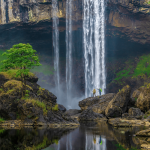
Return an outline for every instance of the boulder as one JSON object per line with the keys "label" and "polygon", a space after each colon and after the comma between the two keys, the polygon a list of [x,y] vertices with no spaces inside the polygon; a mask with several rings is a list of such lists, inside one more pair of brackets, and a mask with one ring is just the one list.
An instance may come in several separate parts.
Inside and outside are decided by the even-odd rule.
{"label": "boulder", "polygon": [[[109,104],[107,103],[112,100],[115,94],[116,93],[109,93],[104,95],[94,97],[90,97],[83,100],[79,102],[79,107],[80,107],[82,111],[87,109],[87,108],[92,106],[95,105],[93,109],[96,113],[103,112],[104,112],[103,106],[104,107]],[[100,107],[100,108],[95,106],[98,104]]]}
{"label": "boulder", "polygon": [[38,91],[37,90],[38,99],[43,102],[46,103],[47,106],[51,107],[55,105],[56,104],[56,100],[57,98],[54,94],[50,92],[46,89],[40,87]]}
{"label": "boulder", "polygon": [[137,99],[140,94],[140,90],[136,89],[135,92],[134,90],[131,96],[131,98],[129,102],[131,106],[134,106],[136,101],[137,101]]}
{"label": "boulder", "polygon": [[66,110],[66,109],[63,105],[59,104],[58,105],[58,109],[63,112],[67,111]]}
{"label": "boulder", "polygon": [[135,104],[136,106],[137,107],[142,111],[144,112],[150,109],[150,82],[147,86],[143,86],[139,88],[140,93],[137,99]]}
{"label": "boulder", "polygon": [[106,117],[102,114],[96,113],[91,110],[93,109],[87,109],[85,110],[80,114],[78,118],[79,118],[79,121],[93,121],[97,119],[102,119]]}
{"label": "boulder", "polygon": [[130,99],[130,95],[131,89],[129,85],[128,85],[124,87],[116,94],[116,95],[109,103],[105,111],[105,115],[108,117],[119,117],[123,114],[121,113],[125,113],[127,110],[127,106]]}
{"label": "boulder", "polygon": [[136,108],[132,107],[128,110],[128,114],[131,116],[138,116],[143,115],[143,114],[139,108]]}
{"label": "boulder", "polygon": [[63,114],[66,115],[70,115],[71,116],[81,113],[81,110],[74,109],[70,109],[68,110]]}
{"label": "boulder", "polygon": [[115,93],[111,93],[107,94],[104,94],[106,95],[102,97],[98,103],[93,105],[92,107],[91,105],[93,112],[101,114],[104,114],[105,116],[105,110],[109,103],[113,98],[115,95]]}
{"label": "boulder", "polygon": [[145,136],[149,137],[150,135],[150,129],[145,129],[147,130],[143,130],[136,133],[136,136]]}

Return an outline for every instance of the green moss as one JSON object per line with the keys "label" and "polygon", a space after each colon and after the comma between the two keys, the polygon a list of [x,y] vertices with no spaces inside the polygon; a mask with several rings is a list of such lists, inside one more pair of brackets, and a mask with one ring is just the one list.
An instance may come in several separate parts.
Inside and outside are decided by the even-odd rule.
{"label": "green moss", "polygon": [[54,143],[58,145],[59,139],[54,139],[52,140],[53,142]]}
{"label": "green moss", "polygon": [[57,104],[51,109],[54,111],[58,111],[58,104]]}
{"label": "green moss", "polygon": [[150,4],[150,1],[148,1],[147,4]]}
{"label": "green moss", "polygon": [[5,121],[1,116],[0,118],[0,122],[1,122]]}
{"label": "green moss", "polygon": [[134,71],[133,76],[133,77],[142,76],[146,73],[149,75],[150,75],[150,54],[148,55],[144,55],[140,57],[140,61],[138,62],[137,66]]}
{"label": "green moss", "polygon": [[[148,55],[144,55],[140,57],[139,58],[139,62],[138,62],[136,67],[134,69],[133,65],[130,64],[132,64],[132,60],[130,60],[126,62],[124,63],[126,63],[126,67],[122,70],[117,73],[116,72],[116,77],[113,82],[117,81],[119,84],[123,85],[123,83],[118,80],[120,80],[124,77],[126,78],[131,76],[133,78],[138,78],[136,77],[140,76],[144,79],[146,77],[145,75],[146,73],[149,77],[150,75],[150,54]],[[130,73],[132,69],[134,73],[130,74]]]}
{"label": "green moss", "polygon": [[4,133],[5,130],[4,129],[0,129],[0,134]]}
{"label": "green moss", "polygon": [[[5,78],[12,79],[16,79],[15,75],[16,76],[17,69],[11,69],[5,72],[0,72],[0,74],[5,76]],[[29,77],[34,77],[35,75],[31,72],[29,72]],[[17,77],[17,79],[22,79],[19,77]]]}
{"label": "green moss", "polygon": [[44,116],[45,114],[46,116],[48,111],[45,104],[45,103],[38,100],[28,98],[24,100],[28,103],[29,102],[33,104],[33,106],[36,105],[38,107],[42,108]]}
{"label": "green moss", "polygon": [[127,69],[125,71],[125,69],[117,73],[116,75],[117,77],[113,80],[119,80],[123,78],[124,77],[129,77],[131,75],[129,75],[131,68]]}
{"label": "green moss", "polygon": [[32,147],[26,147],[25,150],[41,150],[41,149],[46,147],[48,142],[48,138],[46,137],[44,137],[43,142],[37,145],[33,145]]}
{"label": "green moss", "polygon": [[19,114],[17,112],[16,116],[17,114],[17,119],[19,120],[21,118]]}
{"label": "green moss", "polygon": [[[0,67],[2,64],[1,60],[2,61],[4,60],[7,59],[7,56],[2,56],[2,54],[6,51],[0,50]],[[3,69],[0,69],[0,73],[2,70]]]}

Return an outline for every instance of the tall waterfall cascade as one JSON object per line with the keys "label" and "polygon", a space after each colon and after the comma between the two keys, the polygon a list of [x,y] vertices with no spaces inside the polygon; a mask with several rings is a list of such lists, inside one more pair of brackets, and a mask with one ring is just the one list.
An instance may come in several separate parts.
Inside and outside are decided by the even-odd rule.
{"label": "tall waterfall cascade", "polygon": [[67,100],[69,99],[69,95],[71,91],[72,81],[72,0],[67,0],[66,3],[66,80],[67,96]]}
{"label": "tall waterfall cascade", "polygon": [[59,68],[59,32],[58,28],[59,20],[57,15],[58,11],[58,5],[57,0],[52,0],[52,14],[53,18],[52,16],[53,20],[53,40],[54,56],[54,61],[55,77],[55,84],[58,89],[59,92],[60,89],[60,85],[59,87],[60,83],[60,79]]}
{"label": "tall waterfall cascade", "polygon": [[[105,4],[104,0],[84,0],[83,5],[83,16],[84,14],[83,21],[83,39],[84,49],[85,69],[85,97],[90,97],[92,94],[93,89],[97,89],[96,90],[100,88],[102,89],[102,93],[100,94],[104,94],[105,92],[106,84],[105,65],[105,37],[104,32],[105,27],[104,23],[105,15]],[[96,95],[99,95],[98,92],[97,90]]]}

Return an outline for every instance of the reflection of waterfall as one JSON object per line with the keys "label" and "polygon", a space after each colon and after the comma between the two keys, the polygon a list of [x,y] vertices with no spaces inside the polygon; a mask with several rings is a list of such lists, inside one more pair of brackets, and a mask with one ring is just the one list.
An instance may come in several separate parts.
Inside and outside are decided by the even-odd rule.
{"label": "reflection of waterfall", "polygon": [[52,7],[53,23],[53,39],[54,55],[54,61],[55,77],[55,84],[58,89],[58,91],[60,91],[59,88],[59,83],[60,85],[59,80],[60,80],[59,71],[59,36],[58,25],[59,21],[57,16],[58,8],[57,0],[52,0]]}
{"label": "reflection of waterfall", "polygon": [[67,94],[67,100],[69,99],[69,95],[71,92],[72,76],[72,0],[67,0],[66,3],[66,78]]}
{"label": "reflection of waterfall", "polygon": [[71,133],[68,135],[67,135],[66,148],[66,150],[72,150],[72,144]]}
{"label": "reflection of waterfall", "polygon": [[84,47],[85,67],[85,96],[87,97],[91,96],[92,91],[95,87],[95,89],[102,88],[102,94],[104,94],[106,86],[105,66],[105,59],[104,61],[105,53],[104,33],[104,12],[105,8],[104,4],[104,0],[94,0],[88,1],[90,0],[84,0],[84,9],[83,30],[84,38],[83,36]]}

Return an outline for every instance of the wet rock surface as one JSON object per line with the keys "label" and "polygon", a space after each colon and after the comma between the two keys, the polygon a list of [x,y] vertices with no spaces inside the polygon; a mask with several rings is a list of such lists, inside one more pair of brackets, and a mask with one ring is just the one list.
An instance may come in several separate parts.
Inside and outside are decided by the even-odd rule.
{"label": "wet rock surface", "polygon": [[[71,118],[69,114],[67,117],[63,117],[63,114],[62,109],[64,112],[65,108],[61,104],[61,110],[56,101],[57,97],[46,89],[42,88],[36,83],[38,80],[37,76],[31,75],[33,76],[27,78],[27,85],[26,89],[28,92],[28,97],[21,97],[21,83],[20,79],[8,77],[6,73],[5,74],[1,73],[1,77],[5,80],[2,80],[6,82],[2,83],[1,81],[0,100],[0,117],[1,117],[8,121],[1,122],[1,126],[14,126],[18,125],[10,122],[13,122],[8,120],[22,120],[20,124],[22,125],[20,126],[50,126],[54,127],[58,125],[59,126],[63,125],[63,126],[67,125],[68,126],[78,126],[79,124],[77,120],[73,118]],[[76,115],[76,112],[71,112]]]}

